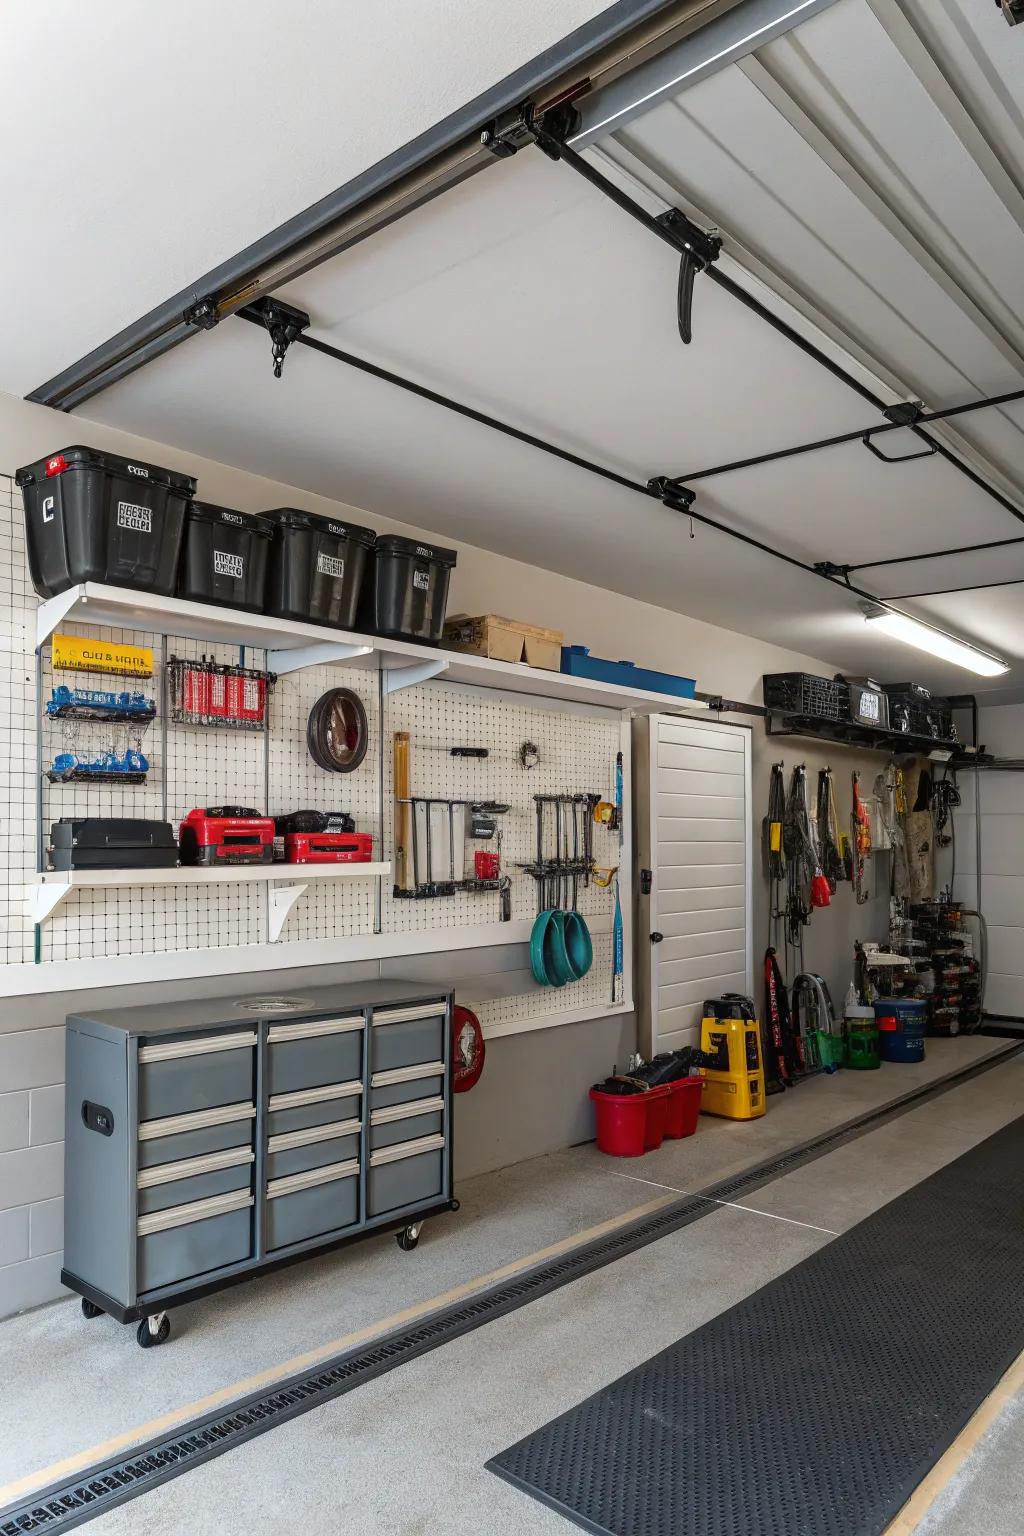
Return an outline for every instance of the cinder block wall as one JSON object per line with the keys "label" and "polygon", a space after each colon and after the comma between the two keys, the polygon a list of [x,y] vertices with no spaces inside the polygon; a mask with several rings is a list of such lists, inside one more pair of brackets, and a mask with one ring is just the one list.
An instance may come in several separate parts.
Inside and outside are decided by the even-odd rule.
{"label": "cinder block wall", "polygon": [[59,1293],[63,1215],[64,1063],[64,1031],[62,1026],[21,1030],[0,1035],[0,1175],[0,1316],[23,1309]]}

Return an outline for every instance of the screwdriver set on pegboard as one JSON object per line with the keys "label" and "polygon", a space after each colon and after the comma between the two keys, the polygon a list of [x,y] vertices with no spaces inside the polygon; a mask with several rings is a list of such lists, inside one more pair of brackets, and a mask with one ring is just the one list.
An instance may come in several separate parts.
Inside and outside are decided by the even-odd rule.
{"label": "screwdriver set on pegboard", "polygon": [[205,657],[195,660],[186,660],[172,656],[167,663],[169,716],[176,724],[262,731],[266,729],[269,698],[276,680],[275,674],[258,669],[217,663]]}

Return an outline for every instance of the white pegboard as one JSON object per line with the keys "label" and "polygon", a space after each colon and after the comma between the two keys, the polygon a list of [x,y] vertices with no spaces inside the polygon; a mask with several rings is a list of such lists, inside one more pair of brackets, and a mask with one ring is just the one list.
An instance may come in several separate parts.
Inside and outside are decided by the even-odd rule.
{"label": "white pegboard", "polygon": [[[512,809],[501,818],[503,871],[512,875],[512,918],[529,922],[538,910],[536,884],[520,867],[535,856],[535,794],[613,794],[615,755],[622,745],[619,714],[580,706],[562,709],[538,700],[436,681],[382,696],[376,670],[316,667],[281,676],[270,697],[268,733],[177,725],[164,717],[163,664],[172,655],[263,667],[265,653],[139,631],[101,629],[72,624],[70,631],[154,649],[155,677],[140,687],[156,696],[161,715],[142,737],[151,772],[146,786],[41,785],[43,832],[60,816],[134,815],[178,822],[194,806],[241,803],[272,814],[307,808],[350,812],[359,830],[373,833],[375,858],[393,859],[392,747],[394,731],[410,732],[413,795],[508,802]],[[36,867],[36,681],[33,642],[36,599],[26,571],[21,497],[8,477],[0,478],[0,668],[0,795],[5,813],[0,838],[6,869],[0,892],[0,964],[91,960],[265,945],[268,931],[266,887],[258,882],[208,887],[145,887],[75,890],[37,932],[25,911],[26,878]],[[493,892],[423,900],[395,900],[389,882],[375,880],[313,882],[291,911],[279,945],[409,933],[416,948],[431,934],[436,949],[458,949],[460,929],[508,942]],[[370,735],[365,760],[353,774],[331,775],[316,767],[305,748],[306,720],[318,696],[335,685],[352,688],[364,703]],[[557,1012],[605,1008],[611,992],[611,935],[598,933],[592,970],[584,981],[564,990],[542,989],[481,1004],[481,1018],[490,1027],[507,1027]],[[81,722],[72,736],[59,722],[42,725],[44,768],[60,750],[101,751],[111,744],[111,727]],[[611,920],[614,889],[579,890],[578,907],[589,918]],[[51,675],[48,648],[42,653],[40,711],[55,681],[123,687],[121,680]],[[601,867],[619,863],[618,836],[600,826],[594,830],[594,856]],[[452,758],[452,745],[485,746],[486,759]],[[524,770],[518,752],[527,739],[537,746],[540,762]],[[472,873],[472,851],[495,843],[466,841],[466,874]]]}

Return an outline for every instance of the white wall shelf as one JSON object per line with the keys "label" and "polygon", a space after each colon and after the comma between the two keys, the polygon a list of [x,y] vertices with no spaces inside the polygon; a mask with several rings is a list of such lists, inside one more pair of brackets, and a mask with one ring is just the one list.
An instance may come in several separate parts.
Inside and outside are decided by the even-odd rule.
{"label": "white wall shelf", "polygon": [[30,918],[37,925],[46,921],[74,889],[125,888],[148,886],[196,886],[246,882],[262,882],[268,884],[271,943],[279,938],[288,914],[311,881],[368,879],[391,875],[391,865],[387,862],[364,862],[351,864],[269,865],[240,865],[221,869],[200,867],[76,870],[59,870],[39,872],[30,877],[28,904]]}
{"label": "white wall shelf", "polygon": [[282,674],[317,665],[350,665],[383,671],[385,693],[433,679],[640,714],[670,711],[707,712],[704,702],[569,675],[406,642],[357,634],[123,588],[89,583],[77,586],[42,603],[38,609],[36,644],[41,647],[65,621],[146,631],[267,649],[267,669]]}

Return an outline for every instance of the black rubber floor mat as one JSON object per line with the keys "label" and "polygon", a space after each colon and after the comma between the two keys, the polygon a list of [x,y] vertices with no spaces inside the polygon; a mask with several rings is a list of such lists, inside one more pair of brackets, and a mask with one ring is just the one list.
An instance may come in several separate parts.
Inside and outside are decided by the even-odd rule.
{"label": "black rubber floor mat", "polygon": [[623,1536],[871,1536],[883,1530],[1024,1346],[1020,1278],[1024,1270],[1024,1122],[1020,1118],[743,1301],[493,1459],[489,1469],[590,1531]]}

